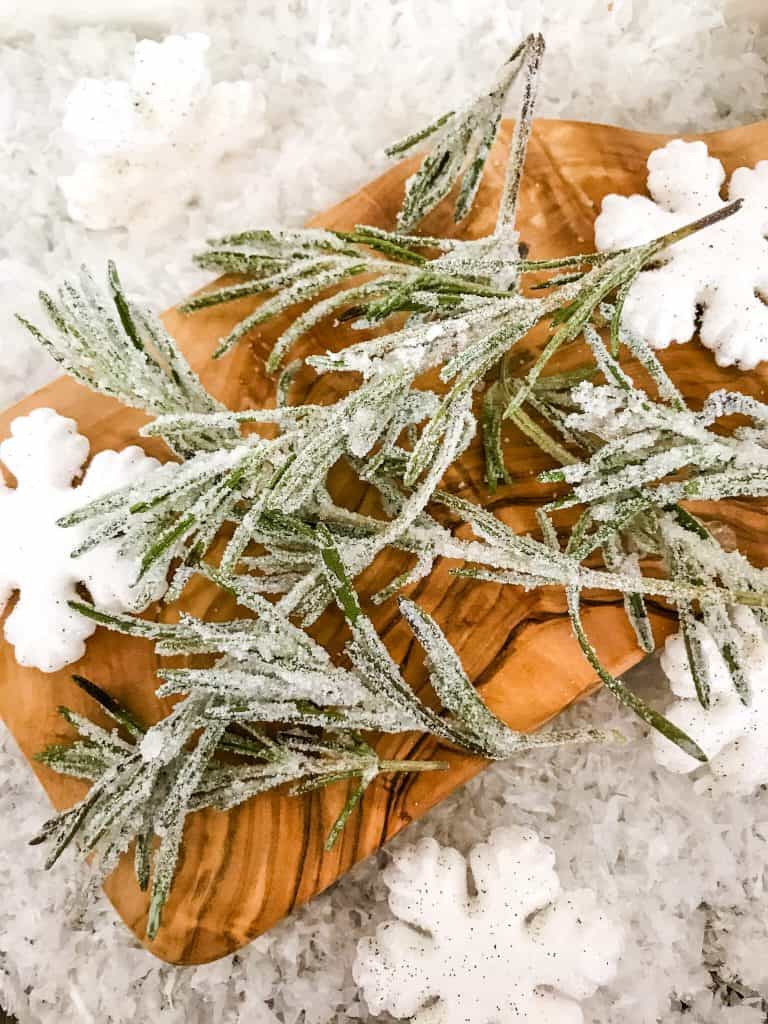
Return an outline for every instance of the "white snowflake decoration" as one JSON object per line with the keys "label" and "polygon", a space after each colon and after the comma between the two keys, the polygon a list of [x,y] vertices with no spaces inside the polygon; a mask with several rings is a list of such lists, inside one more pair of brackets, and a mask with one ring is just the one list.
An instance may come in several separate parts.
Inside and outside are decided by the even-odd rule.
{"label": "white snowflake decoration", "polygon": [[11,436],[0,444],[0,459],[16,478],[16,488],[7,487],[0,479],[0,613],[16,590],[20,595],[4,626],[6,639],[14,646],[17,662],[51,673],[80,658],[85,650],[85,640],[95,631],[95,624],[69,607],[67,602],[77,597],[77,584],[84,583],[95,605],[110,611],[138,610],[135,583],[139,568],[133,560],[121,557],[119,540],[106,542],[73,560],[69,554],[87,535],[87,525],[65,528],[56,525],[59,518],[116,488],[130,484],[161,465],[135,445],[120,452],[104,451],[93,457],[78,487],[71,483],[80,472],[89,452],[89,441],[77,432],[75,421],[63,417],[50,409],[42,408],[12,421]]}
{"label": "white snowflake decoration", "polygon": [[[759,785],[768,783],[768,640],[747,609],[739,609],[739,624],[743,632],[749,630],[753,638],[743,667],[752,694],[749,706],[742,703],[723,658],[709,631],[701,624],[697,624],[698,637],[708,666],[711,686],[710,709],[704,709],[698,701],[682,635],[676,634],[667,640],[661,660],[662,667],[677,698],[667,713],[668,718],[693,737],[709,758],[710,777],[703,777],[699,785],[742,795],[750,795]],[[657,761],[671,772],[689,773],[701,767],[699,763],[687,756],[674,745],[656,734],[654,743]]]}
{"label": "white snowflake decoration", "polygon": [[360,941],[353,973],[373,1013],[386,1011],[419,1024],[578,1024],[584,1019],[577,1000],[588,997],[613,976],[622,941],[621,930],[599,910],[594,892],[585,889],[563,894],[554,867],[554,853],[530,830],[496,829],[487,842],[473,847],[468,859],[477,895],[469,895],[466,859],[454,849],[441,847],[434,839],[424,839],[394,856],[394,863],[386,872],[390,907],[399,920],[380,925],[375,936]]}
{"label": "white snowflake decoration", "polygon": [[165,221],[212,183],[222,156],[244,147],[263,130],[264,100],[247,81],[212,83],[207,63],[208,36],[197,34],[170,36],[161,42],[143,40],[136,45],[133,72],[129,81],[84,78],[78,82],[68,98],[64,126],[83,155],[71,175],[59,179],[71,217],[90,228],[103,229],[134,225],[139,220],[154,224]]}
{"label": "white snowflake decoration", "polygon": [[[768,161],[760,161],[753,170],[742,166],[731,175],[727,200],[744,199],[741,211],[673,246],[662,257],[662,266],[642,271],[629,290],[623,313],[623,325],[657,349],[691,340],[697,328],[697,310],[701,308],[700,339],[714,353],[718,365],[751,369],[768,357],[768,199]],[[595,224],[596,248],[603,250],[635,245],[652,239],[726,205],[719,192],[726,176],[721,161],[709,156],[705,143],[675,140],[648,156],[648,189],[651,197],[607,195]]]}

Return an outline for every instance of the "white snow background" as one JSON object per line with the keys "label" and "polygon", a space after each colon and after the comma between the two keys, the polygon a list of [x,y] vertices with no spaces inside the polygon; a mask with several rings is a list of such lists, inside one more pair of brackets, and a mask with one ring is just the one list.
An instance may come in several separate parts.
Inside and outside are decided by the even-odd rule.
{"label": "white snow background", "polygon": [[[267,223],[295,224],[351,192],[384,167],[383,146],[480,87],[525,31],[542,28],[548,45],[539,115],[595,120],[666,132],[720,128],[764,117],[768,95],[768,40],[761,0],[439,0],[242,0],[97,3],[0,0],[0,408],[52,377],[51,367],[14,323],[13,312],[37,317],[35,293],[85,262],[98,271],[112,255],[129,290],[163,308],[201,280],[189,258],[206,235]],[[489,770],[397,841],[432,834],[464,851],[498,825],[531,825],[555,848],[562,885],[593,887],[626,928],[628,940],[615,982],[585,1004],[585,1020],[601,1024],[756,1024],[767,1019],[754,990],[768,997],[768,793],[747,800],[694,794],[690,780],[656,768],[650,743],[604,693],[568,716],[618,725],[634,739],[626,748],[544,751]],[[0,1002],[25,1022],[274,1024],[314,1024],[370,1018],[350,978],[355,942],[387,914],[380,869],[387,854],[372,858],[323,895],[237,955],[206,967],[179,969],[160,964],[139,948],[102,896],[85,906],[83,874],[70,857],[46,874],[40,852],[26,843],[50,808],[5,730],[0,735]],[[201,178],[167,199],[164,221],[97,231],[71,220],[57,179],[70,174],[83,155],[64,128],[65,100],[80,77],[128,77],[137,39],[193,30],[209,35],[212,81],[250,82],[255,122],[245,144],[235,137],[200,162]],[[660,699],[654,666],[634,682]],[[151,205],[157,178],[147,174],[146,201]]]}

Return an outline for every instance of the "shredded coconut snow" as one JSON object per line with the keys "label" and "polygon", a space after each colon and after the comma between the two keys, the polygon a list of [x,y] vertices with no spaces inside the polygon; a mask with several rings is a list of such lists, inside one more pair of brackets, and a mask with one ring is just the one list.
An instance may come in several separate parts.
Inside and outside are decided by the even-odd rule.
{"label": "shredded coconut snow", "polygon": [[[98,27],[39,27],[33,38],[13,23],[11,39],[0,45],[0,405],[9,404],[53,374],[49,362],[12,318],[15,311],[37,320],[35,293],[85,262],[97,270],[112,256],[134,294],[166,306],[205,280],[188,258],[205,237],[260,224],[298,224],[359,186],[384,167],[383,146],[473,93],[527,30],[543,29],[549,45],[539,115],[588,119],[654,131],[700,131],[762,118],[768,101],[768,38],[755,37],[754,18],[765,15],[764,4],[750,0],[750,15],[729,20],[724,1],[580,0],[554,5],[544,0],[421,0],[331,0],[326,4],[275,5],[274,0],[206,0],[163,22],[171,33],[205,32],[212,42],[206,58],[213,82],[246,81],[266,101],[263,133],[228,157],[218,172],[194,181],[195,202],[169,194],[162,224],[94,231],[70,220],[56,179],[72,174],[81,156],[63,129],[67,97],[81,78],[131,80],[137,36],[122,26],[108,27],[99,4]],[[714,931],[719,976],[733,975],[768,995],[766,964],[768,905],[768,795],[763,789],[747,800],[692,791],[690,778],[658,769],[647,739],[619,749],[595,747],[538,752],[488,770],[413,827],[391,849],[429,834],[465,853],[496,826],[533,827],[555,851],[562,885],[600,891],[603,910],[624,924],[627,944],[615,981],[583,1003],[584,1018],[597,1024],[756,1024],[766,1015],[751,1004],[728,1007],[723,1001],[737,996],[714,990],[704,936]],[[123,1024],[162,1019],[163,1024],[338,1024],[370,1020],[350,973],[357,942],[388,915],[381,853],[238,955],[205,967],[180,969],[159,964],[137,945],[104,898],[84,910],[84,876],[72,857],[45,873],[39,851],[26,845],[51,809],[6,731],[0,732],[0,819],[13,824],[0,836],[0,1002],[30,1024],[76,1020]],[[589,722],[638,734],[607,693],[565,717],[563,727]],[[656,668],[641,690],[648,699],[661,698]],[[148,203],[156,186],[154,173],[143,184]]]}

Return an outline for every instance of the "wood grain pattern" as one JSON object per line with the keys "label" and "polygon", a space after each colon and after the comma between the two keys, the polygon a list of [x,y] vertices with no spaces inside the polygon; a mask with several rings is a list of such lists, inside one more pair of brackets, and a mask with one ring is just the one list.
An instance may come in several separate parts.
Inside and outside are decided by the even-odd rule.
{"label": "wood grain pattern", "polygon": [[[324,836],[344,802],[346,788],[340,784],[300,799],[269,793],[228,814],[208,810],[190,819],[178,875],[159,936],[147,947],[157,956],[175,963],[202,963],[234,951],[337,879],[342,873],[483,768],[484,761],[441,748],[433,739],[409,735],[381,738],[376,745],[386,757],[437,756],[450,762],[450,771],[376,781],[333,851],[323,853]],[[444,562],[411,594],[440,622],[488,704],[515,728],[533,729],[594,688],[595,679],[572,638],[561,594],[553,588],[527,595],[514,588],[451,578]],[[596,125],[540,121],[534,126],[520,203],[521,232],[534,257],[553,256],[591,249],[594,216],[604,193],[644,191],[646,155],[667,138]],[[169,709],[154,696],[156,663],[151,644],[98,630],[79,664],[49,675],[18,667],[8,644],[0,644],[0,712],[28,759],[49,742],[66,740],[71,733],[55,712],[61,702],[91,715],[95,709],[69,679],[75,670],[99,682],[150,722]],[[254,407],[271,400],[272,382],[265,379],[263,363],[279,325],[256,332],[222,363],[209,362],[217,339],[253,306],[248,300],[189,316],[170,310],[164,320],[209,388],[232,408]],[[509,429],[507,459],[516,481],[490,499],[483,486],[481,453],[476,443],[449,475],[446,483],[493,509],[519,531],[534,528],[533,505],[541,492],[534,475],[547,464],[539,452]],[[144,417],[61,379],[0,416],[0,438],[14,417],[46,404],[76,419],[95,450],[135,443],[135,432]],[[405,161],[312,223],[345,230],[360,222],[391,228],[413,161]],[[686,395],[695,401],[716,386],[738,387],[764,399],[768,369],[742,375],[717,368],[710,354],[694,343],[664,352],[663,360]],[[591,594],[585,604],[585,624],[610,670],[620,674],[641,657],[616,595]],[[760,124],[704,137],[728,171],[768,155],[768,125]],[[460,229],[464,237],[479,237],[492,230],[510,127],[507,123],[492,156],[475,211]],[[373,613],[374,621],[414,687],[424,687],[425,672],[409,633],[390,602]],[[105,887],[125,923],[145,942],[147,900],[135,883],[129,858],[125,858]],[[717,510],[757,561],[765,550],[763,509],[757,503],[735,502]],[[195,579],[183,598],[185,610],[212,618],[225,618],[234,612],[229,597]],[[66,807],[82,795],[84,787],[33,762],[32,767],[56,808]],[[343,392],[341,377],[318,380],[308,373],[296,380],[296,396],[327,403]],[[337,473],[334,484],[350,507],[373,510],[372,498],[350,474]],[[364,596],[399,566],[394,555],[386,555],[360,580]],[[335,650],[344,637],[337,615],[326,614],[313,632]],[[424,233],[458,233],[445,204],[424,223]],[[345,335],[325,327],[313,332],[310,348],[339,348]],[[651,615],[659,642],[675,627],[670,611],[652,604]],[[155,607],[148,614],[160,619],[173,614]],[[149,453],[163,455],[159,445],[146,443]]]}

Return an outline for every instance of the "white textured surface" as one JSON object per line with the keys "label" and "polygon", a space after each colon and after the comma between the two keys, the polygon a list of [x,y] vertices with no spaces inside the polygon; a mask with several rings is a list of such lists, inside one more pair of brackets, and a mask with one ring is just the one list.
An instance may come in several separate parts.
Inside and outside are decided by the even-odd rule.
{"label": "white textured surface", "polygon": [[66,0],[65,4],[58,0],[4,0],[0,10],[0,33],[9,36],[15,35],[21,27],[25,30],[39,30],[50,20],[66,25],[101,24],[105,22],[132,27],[139,26],[145,30],[167,28],[184,10],[201,9],[198,0],[130,0],[130,4],[122,0]]}
{"label": "white textured surface", "polygon": [[[207,31],[213,81],[246,79],[265,100],[265,132],[198,187],[193,203],[170,210],[165,229],[90,231],[68,220],[56,179],[73,171],[77,158],[62,130],[66,97],[80,76],[128,79],[136,37],[124,29],[57,28],[54,34],[18,35],[0,48],[0,406],[35,386],[52,371],[11,320],[12,312],[35,313],[34,292],[85,260],[98,271],[108,255],[116,259],[130,288],[162,305],[199,282],[188,256],[207,234],[263,222],[296,223],[354,189],[382,167],[381,147],[483,83],[523,30],[542,26],[550,43],[540,113],[549,116],[580,117],[669,132],[720,127],[765,116],[768,69],[745,16],[726,24],[721,0],[692,0],[684,6],[664,0],[560,0],[421,0],[333,0],[284,4],[222,0],[199,17],[192,10],[167,24],[174,32]],[[585,1004],[585,1019],[599,1024],[755,1024],[764,1016],[746,1006],[723,1008],[711,991],[702,951],[708,915],[712,941],[726,965],[720,970],[768,993],[765,959],[768,910],[768,799],[763,791],[747,802],[692,793],[690,780],[656,768],[650,743],[642,741],[621,750],[544,751],[489,771],[408,832],[408,841],[430,833],[465,852],[496,825],[534,826],[554,849],[563,886],[595,888],[627,928],[627,946],[615,981]],[[373,859],[240,955],[209,967],[179,970],[159,965],[135,947],[103,899],[82,911],[82,877],[70,860],[45,874],[40,852],[25,845],[49,808],[11,740],[2,734],[0,816],[8,824],[0,836],[0,998],[16,1007],[22,1021],[48,1022],[181,1022],[322,1024],[367,1017],[350,975],[355,942],[384,918],[386,890],[379,875],[386,855]],[[589,717],[626,723],[606,694],[589,702]],[[683,1014],[680,999],[695,1008]]]}

